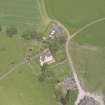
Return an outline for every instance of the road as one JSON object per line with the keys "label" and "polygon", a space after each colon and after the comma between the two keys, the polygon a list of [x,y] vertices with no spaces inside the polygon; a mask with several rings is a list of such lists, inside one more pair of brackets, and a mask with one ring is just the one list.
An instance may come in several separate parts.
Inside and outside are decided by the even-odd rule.
{"label": "road", "polygon": [[69,43],[71,38],[72,37],[68,36],[65,48],[66,48],[66,54],[68,59],[69,65],[72,71],[74,78],[76,82],[77,86],[79,92],[78,97],[76,101],[76,105],[78,104],[79,100],[85,96],[86,94],[84,90],[84,88],[83,90],[80,84],[80,82],[77,75],[76,70],[72,61],[71,56],[69,49]]}
{"label": "road", "polygon": [[88,28],[89,27],[95,24],[100,22],[105,21],[105,16],[104,18],[100,18],[89,23],[84,26],[77,31],[72,34],[70,40],[74,38],[76,36],[81,32]]}

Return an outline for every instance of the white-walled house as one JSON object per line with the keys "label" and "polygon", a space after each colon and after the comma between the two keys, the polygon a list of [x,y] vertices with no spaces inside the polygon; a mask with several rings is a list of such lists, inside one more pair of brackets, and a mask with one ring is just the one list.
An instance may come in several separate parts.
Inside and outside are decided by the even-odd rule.
{"label": "white-walled house", "polygon": [[40,63],[42,67],[44,65],[42,64],[46,64],[44,63],[49,64],[56,62],[55,61],[55,60],[49,48],[47,49],[45,49],[40,56]]}

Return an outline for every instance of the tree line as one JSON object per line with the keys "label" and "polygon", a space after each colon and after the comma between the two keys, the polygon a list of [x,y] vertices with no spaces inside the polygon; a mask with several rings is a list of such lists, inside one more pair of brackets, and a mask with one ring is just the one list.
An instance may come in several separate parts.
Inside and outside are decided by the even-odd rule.
{"label": "tree line", "polygon": [[[40,33],[35,30],[25,30],[25,31],[21,33],[21,34],[20,36],[24,39],[26,40],[37,39],[39,42],[42,38],[42,33]],[[0,26],[0,32],[4,32],[3,31],[5,32],[8,37],[12,37],[18,34],[19,34],[20,34],[20,33],[18,33],[18,29],[17,28],[13,26],[10,26],[6,28],[5,29],[4,31],[2,26],[1,24]]]}

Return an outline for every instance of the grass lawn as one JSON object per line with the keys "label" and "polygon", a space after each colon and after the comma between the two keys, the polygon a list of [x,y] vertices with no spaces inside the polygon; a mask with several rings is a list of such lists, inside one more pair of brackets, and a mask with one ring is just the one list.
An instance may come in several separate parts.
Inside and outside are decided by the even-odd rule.
{"label": "grass lawn", "polygon": [[[0,33],[0,75],[3,75],[1,74],[7,72],[10,68],[16,64],[21,62],[23,60],[25,51],[24,52],[25,48],[24,50],[24,43],[26,42],[22,41],[22,39],[19,39],[19,37],[17,37],[19,35],[14,36],[16,37],[11,38],[10,38],[6,35],[4,34],[6,33]],[[13,63],[15,64],[12,64]]]}
{"label": "grass lawn", "polygon": [[70,49],[73,61],[76,68],[76,69],[81,81],[82,81],[84,87],[89,90],[102,91],[105,93],[105,74],[104,76],[105,72],[105,28],[104,30],[105,25],[105,21],[104,21],[93,25],[85,30],[81,32],[74,38],[70,44],[71,48]]}
{"label": "grass lawn", "polygon": [[39,5],[40,5],[38,1],[36,0],[7,0],[9,1],[5,0],[0,0],[0,24],[6,27],[12,26],[16,27],[20,30],[22,31],[28,29],[28,30],[31,29],[37,29],[42,26],[44,25],[42,21],[42,17],[40,16],[42,15],[40,11],[41,11]]}
{"label": "grass lawn", "polygon": [[105,8],[104,4],[105,6],[105,1],[103,0],[86,0],[88,1],[82,0],[77,0],[79,1],[75,0],[45,0],[45,4],[47,12],[48,12],[48,16],[59,21],[67,27],[70,32],[72,32],[76,30],[86,24],[96,19],[98,19],[102,17],[105,17]]}
{"label": "grass lawn", "polygon": [[[39,60],[39,56],[36,55],[39,55],[40,48],[42,45],[43,44],[30,40],[31,41],[27,41],[23,39],[18,35],[16,35],[12,37],[8,37],[5,33],[6,32],[1,32],[0,34],[0,95],[0,105],[24,105],[22,104],[29,105],[52,105],[57,105],[56,98],[54,94],[54,90],[51,83],[50,82],[52,81],[46,80],[44,82],[40,82],[38,79],[39,74],[40,76],[41,70]],[[67,61],[65,61],[61,63],[63,64],[59,64],[59,62],[53,64],[48,66],[48,74],[52,76],[54,75],[54,78],[58,80],[62,80],[70,73],[69,68]],[[24,64],[18,67],[12,72],[8,75],[2,79],[1,78],[1,77],[7,73],[18,64],[22,62],[24,59],[25,55],[27,55],[27,52],[29,48],[33,48],[32,56],[37,56],[36,58],[32,60],[31,65],[31,66]]]}
{"label": "grass lawn", "polygon": [[[45,25],[43,22],[42,15],[47,15],[42,13],[39,2],[38,1],[39,0],[0,0],[0,23],[3,27],[3,32],[0,32],[0,105],[57,105],[56,99],[53,88],[50,82],[50,81],[39,82],[37,74],[38,75],[39,75],[41,71],[39,70],[41,70],[39,62],[39,57],[38,57],[31,62],[31,67],[26,64],[24,64],[18,67],[12,72],[8,75],[1,79],[1,77],[10,71],[18,64],[25,60],[23,58],[27,55],[28,51],[29,48],[33,47],[34,49],[32,53],[32,56],[38,55],[41,47],[42,47],[42,44],[38,42],[31,41],[27,41],[21,38],[20,36],[20,32],[22,32],[25,30],[29,30],[33,29],[37,30],[38,29],[42,30],[41,26]],[[65,76],[66,76],[70,73],[69,68],[67,61],[61,64],[57,64],[55,63],[49,66],[47,70],[51,71],[58,80],[63,80]],[[19,31],[17,35],[16,35],[11,38],[6,35],[4,31],[5,31],[5,27],[11,27],[9,26],[13,26],[17,28],[18,28]],[[59,57],[63,56],[63,52],[59,53]],[[50,76],[50,72],[48,72],[49,74]],[[45,24],[47,21],[46,19]]]}
{"label": "grass lawn", "polygon": [[[46,82],[46,81],[41,83],[36,76],[37,75],[40,73],[40,66],[38,61],[35,60],[37,59],[33,59],[32,63],[33,69],[31,69],[28,65],[24,64],[18,67],[12,72],[4,78],[2,79],[0,79],[0,105],[36,105],[57,105],[56,100],[54,95],[54,91],[51,85]],[[17,35],[11,38],[5,35],[6,34],[2,32],[1,34],[0,32],[0,77],[11,70],[14,67],[21,62],[22,62],[26,53],[28,48],[34,47],[34,51],[33,56],[37,55],[39,50],[38,47],[42,46],[41,45],[36,43],[36,44],[31,41],[26,41],[22,39]],[[13,62],[14,62],[14,64],[10,63]]]}
{"label": "grass lawn", "polygon": [[44,82],[45,83],[40,83],[36,77],[32,72],[30,68],[26,65],[23,65],[14,72],[11,74],[6,78],[4,80],[0,81],[0,104],[3,105],[36,105],[34,104],[39,105],[57,105],[55,100],[54,93],[52,87],[50,87],[50,85]]}
{"label": "grass lawn", "polygon": [[48,68],[48,70],[53,72],[56,78],[56,79],[61,81],[65,79],[64,78],[68,76],[70,73],[71,75],[71,70],[70,69],[67,61],[63,61],[65,62],[59,63],[57,65],[57,63],[53,65],[50,65]]}
{"label": "grass lawn", "polygon": [[96,46],[103,47],[105,46],[105,45],[104,41],[105,43],[105,28],[104,30],[105,24],[105,20],[100,22],[99,22],[93,25],[92,25],[83,31],[78,34],[74,39],[77,43],[81,44],[85,44],[92,45],[98,47]]}

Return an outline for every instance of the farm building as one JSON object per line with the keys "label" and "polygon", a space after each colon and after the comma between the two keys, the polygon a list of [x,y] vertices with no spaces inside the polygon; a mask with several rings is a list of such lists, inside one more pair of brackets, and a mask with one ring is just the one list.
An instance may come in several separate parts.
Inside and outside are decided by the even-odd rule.
{"label": "farm building", "polygon": [[100,105],[96,100],[91,97],[85,96],[80,102],[78,105]]}
{"label": "farm building", "polygon": [[77,86],[75,81],[73,77],[66,77],[63,82],[64,84],[64,89],[67,90],[73,90],[77,89]]}
{"label": "farm building", "polygon": [[56,62],[55,61],[55,60],[49,48],[48,48],[44,50],[40,56],[40,63],[42,67],[44,65],[42,64],[46,64],[44,63],[49,64]]}
{"label": "farm building", "polygon": [[64,33],[64,31],[59,25],[55,24],[53,24],[51,29],[49,33],[49,38],[52,39],[53,39],[59,35],[59,34]]}

